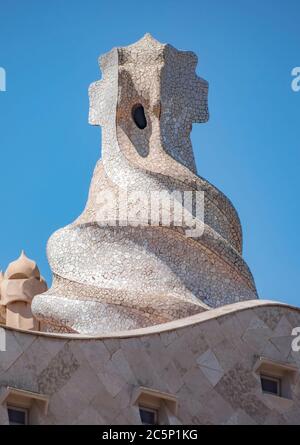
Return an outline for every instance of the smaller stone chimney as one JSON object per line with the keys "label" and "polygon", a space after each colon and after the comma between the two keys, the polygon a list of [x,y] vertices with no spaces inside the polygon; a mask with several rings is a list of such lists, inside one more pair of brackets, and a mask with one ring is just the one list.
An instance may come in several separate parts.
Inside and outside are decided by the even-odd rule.
{"label": "smaller stone chimney", "polygon": [[10,327],[28,330],[39,330],[39,323],[34,317],[31,310],[31,303],[34,296],[47,291],[47,285],[40,272],[35,262],[27,257],[23,250],[20,256],[17,260],[10,263],[5,273],[0,273],[0,322],[3,322]]}

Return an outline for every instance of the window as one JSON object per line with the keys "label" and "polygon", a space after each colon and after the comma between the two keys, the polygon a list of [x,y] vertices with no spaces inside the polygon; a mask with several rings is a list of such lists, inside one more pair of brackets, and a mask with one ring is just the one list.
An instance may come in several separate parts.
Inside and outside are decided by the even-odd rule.
{"label": "window", "polygon": [[140,386],[135,388],[132,395],[132,403],[139,411],[140,418],[143,425],[166,425],[173,424],[178,422],[177,415],[177,396],[154,389]]}
{"label": "window", "polygon": [[9,425],[26,425],[28,422],[28,411],[25,409],[14,407],[8,406],[7,410],[8,410]]}
{"label": "window", "polygon": [[142,424],[145,425],[157,425],[158,423],[158,414],[157,410],[152,409],[144,407],[140,407],[139,410]]}
{"label": "window", "polygon": [[260,356],[256,356],[257,358],[253,369],[256,374],[258,374],[263,394],[267,397],[270,395],[279,397],[287,401],[293,399],[292,385],[294,385],[299,375],[299,371],[297,365],[287,362],[275,361],[266,357]]}
{"label": "window", "polygon": [[281,380],[282,379],[273,377],[262,375],[261,376],[261,381],[262,391],[265,393],[281,396]]}

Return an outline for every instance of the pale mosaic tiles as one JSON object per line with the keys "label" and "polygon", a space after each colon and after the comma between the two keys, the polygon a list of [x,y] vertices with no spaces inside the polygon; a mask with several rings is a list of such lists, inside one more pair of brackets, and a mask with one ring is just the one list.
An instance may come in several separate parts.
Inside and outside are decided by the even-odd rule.
{"label": "pale mosaic tiles", "polygon": [[[134,45],[114,49],[99,59],[103,78],[90,86],[90,124],[102,126],[102,158],[96,166],[86,207],[82,215],[72,224],[54,233],[48,243],[48,256],[54,278],[51,290],[33,300],[33,311],[44,331],[63,332],[96,333],[149,326],[174,320],[225,304],[257,298],[256,288],[250,271],[242,258],[242,234],[239,218],[232,204],[219,190],[197,175],[190,135],[192,123],[208,121],[208,109],[207,105],[208,83],[196,75],[197,56],[191,52],[180,51],[169,45],[159,43],[148,34]],[[184,227],[156,227],[143,223],[138,226],[126,225],[119,217],[117,226],[107,226],[107,219],[99,220],[99,198],[109,190],[119,195],[124,192],[144,191],[148,200],[152,191],[165,191],[169,196],[175,191],[204,191],[204,234],[190,239],[185,234]],[[138,105],[143,107],[147,126],[141,130],[133,117]],[[137,205],[136,201],[129,204],[131,208]],[[117,209],[119,215],[121,203]]]}
{"label": "pale mosaic tiles", "polygon": [[[300,424],[300,353],[292,350],[292,330],[300,324],[300,310],[280,303],[258,300],[252,275],[242,257],[242,233],[239,218],[232,204],[219,190],[197,175],[190,137],[191,125],[196,122],[206,122],[208,118],[207,99],[208,83],[195,74],[197,59],[194,53],[179,51],[169,45],[163,45],[147,34],[142,40],[127,47],[114,49],[99,60],[104,78],[90,86],[90,123],[102,126],[102,159],[96,166],[85,211],[75,222],[53,234],[48,242],[48,257],[54,276],[54,282],[50,290],[34,298],[32,310],[41,323],[42,332],[27,332],[5,327],[6,351],[0,351],[0,424],[8,424],[7,406],[1,397],[9,387],[38,394],[50,401],[47,414],[36,401],[31,404],[30,424],[140,424],[139,406],[134,402],[134,394],[142,388],[171,396],[178,406],[176,413],[165,408],[159,424]],[[192,190],[204,192],[204,231],[202,236],[190,238],[185,235],[185,227],[140,225],[127,225],[119,218],[117,227],[107,225],[109,218],[101,220],[98,213],[99,197],[108,189],[124,196],[124,191],[142,190],[149,195],[152,190],[168,192]],[[263,392],[260,377],[263,368],[281,373],[283,388],[281,396]],[[141,129],[134,118],[138,103],[143,106],[147,126]]]}

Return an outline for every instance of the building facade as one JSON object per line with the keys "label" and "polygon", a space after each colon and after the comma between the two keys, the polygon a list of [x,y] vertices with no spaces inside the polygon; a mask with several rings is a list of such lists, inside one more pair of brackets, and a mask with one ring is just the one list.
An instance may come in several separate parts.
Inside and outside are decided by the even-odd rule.
{"label": "building facade", "polygon": [[85,210],[73,223],[55,232],[49,239],[47,252],[54,279],[49,291],[35,263],[22,254],[1,277],[1,318],[2,350],[0,354],[0,423],[65,424],[295,424],[300,423],[300,355],[293,335],[300,324],[300,310],[278,302],[259,300],[251,272],[242,257],[242,230],[237,212],[226,196],[206,180],[197,175],[190,133],[193,123],[208,121],[208,83],[196,75],[197,57],[191,52],[179,51],[170,45],[162,44],[148,34],[134,45],[114,49],[99,59],[103,78],[90,86],[90,124],[102,126],[102,158],[96,165]]}

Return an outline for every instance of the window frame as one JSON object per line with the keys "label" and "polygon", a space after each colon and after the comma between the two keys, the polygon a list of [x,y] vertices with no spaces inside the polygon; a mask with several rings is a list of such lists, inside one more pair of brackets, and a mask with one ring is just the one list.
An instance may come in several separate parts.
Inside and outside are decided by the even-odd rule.
{"label": "window frame", "polygon": [[[282,378],[274,375],[270,375],[262,373],[261,375],[260,373],[260,377],[262,392],[265,394],[272,394],[270,395],[281,397],[282,391]],[[278,383],[277,384],[277,393],[271,391],[267,391],[263,389],[262,384],[262,379],[263,379]]]}
{"label": "window frame", "polygon": [[15,423],[11,423],[9,419],[9,425],[15,426],[20,425],[28,425],[29,413],[29,409],[27,408],[20,407],[12,405],[7,405],[8,420],[9,418],[9,410],[17,411],[19,412],[23,412],[25,415],[25,420],[24,424]]}
{"label": "window frame", "polygon": [[[143,405],[139,405],[139,412],[142,424],[143,425],[159,425],[158,421],[159,417],[159,410],[154,408],[148,407]],[[145,411],[149,412],[154,413],[154,423],[148,424],[150,423],[143,423],[141,415],[141,411]]]}

